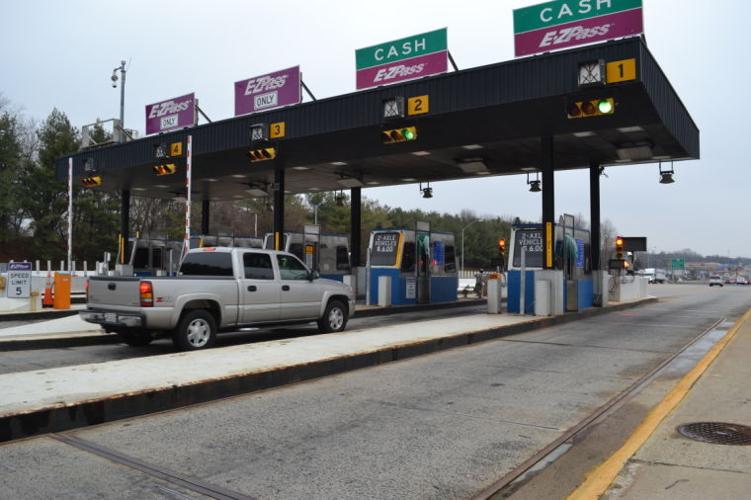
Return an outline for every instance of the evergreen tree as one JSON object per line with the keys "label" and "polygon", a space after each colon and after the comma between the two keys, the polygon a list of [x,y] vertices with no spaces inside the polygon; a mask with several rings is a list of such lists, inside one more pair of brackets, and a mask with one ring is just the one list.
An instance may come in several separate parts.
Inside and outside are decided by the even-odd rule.
{"label": "evergreen tree", "polygon": [[66,183],[56,178],[55,162],[57,158],[78,150],[79,142],[78,132],[70,123],[66,115],[55,108],[37,132],[39,143],[38,160],[28,164],[22,174],[23,183],[20,187],[21,205],[32,221],[30,228],[33,233],[33,239],[28,252],[33,258],[55,260],[64,258],[66,254],[66,231],[67,197]]}

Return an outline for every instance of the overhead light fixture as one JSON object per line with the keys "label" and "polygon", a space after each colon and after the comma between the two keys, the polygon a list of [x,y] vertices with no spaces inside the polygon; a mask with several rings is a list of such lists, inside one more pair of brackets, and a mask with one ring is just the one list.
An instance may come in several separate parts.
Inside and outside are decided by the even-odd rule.
{"label": "overhead light fixture", "polygon": [[131,191],[135,191],[140,192],[146,191],[146,188],[138,187],[135,187],[131,188]]}
{"label": "overhead light fixture", "polygon": [[368,181],[366,184],[372,186],[379,185],[382,184],[378,181]]}
{"label": "overhead light fixture", "polygon": [[344,166],[348,164],[346,162],[338,161],[334,161],[336,162],[331,162],[331,165],[336,166]]}
{"label": "overhead light fixture", "polygon": [[426,182],[426,187],[423,188],[421,182],[419,189],[421,193],[423,198],[428,199],[429,199],[433,197],[433,190],[430,186],[430,182]]}
{"label": "overhead light fixture", "polygon": [[344,192],[342,191],[338,191],[335,196],[335,202],[337,206],[344,206],[345,196]]}
{"label": "overhead light fixture", "polygon": [[414,182],[418,180],[415,178],[401,178],[400,180],[404,182]]}
{"label": "overhead light fixture", "polygon": [[618,132],[625,133],[644,132],[644,129],[640,126],[632,126],[628,127],[621,127],[616,130],[620,131]]}
{"label": "overhead light fixture", "polygon": [[152,187],[163,189],[168,188],[168,185],[160,184],[154,184],[156,185],[152,185]]}
{"label": "overhead light fixture", "polygon": [[596,135],[595,132],[591,131],[584,131],[580,132],[576,132],[572,134],[578,138],[585,138],[592,137]]}
{"label": "overhead light fixture", "polygon": [[309,191],[320,191],[320,188],[316,187],[311,187],[313,188],[309,188]]}
{"label": "overhead light fixture", "polygon": [[244,191],[253,197],[264,197],[268,196],[268,193],[264,190],[258,187],[251,187],[251,188]]}
{"label": "overhead light fixture", "polygon": [[538,171],[538,168],[536,167],[523,167],[519,170],[526,172],[533,172]]}
{"label": "overhead light fixture", "polygon": [[342,177],[336,181],[340,186],[348,188],[360,187],[363,186],[363,182],[357,178],[351,177]]}
{"label": "overhead light fixture", "polygon": [[486,171],[478,171],[480,172],[476,172],[476,176],[477,175],[481,176],[488,175],[492,172]]}
{"label": "overhead light fixture", "polygon": [[296,166],[291,168],[294,170],[301,171],[311,170],[310,169],[310,167],[304,166]]}
{"label": "overhead light fixture", "polygon": [[660,155],[658,156],[654,156],[653,159],[656,160],[662,161],[665,160],[670,160],[672,156],[668,155]]}
{"label": "overhead light fixture", "polygon": [[529,191],[534,193],[541,192],[541,182],[539,178],[539,172],[535,172],[535,179],[531,180],[530,177],[530,172],[527,172],[527,185],[530,185]]}
{"label": "overhead light fixture", "polygon": [[246,178],[247,176],[248,175],[240,174],[235,174],[230,176],[233,178]]}
{"label": "overhead light fixture", "polygon": [[214,178],[205,178],[204,181],[209,182],[218,182],[218,179]]}
{"label": "overhead light fixture", "polygon": [[457,161],[459,168],[465,173],[475,173],[483,171],[487,171],[487,166],[483,158],[469,158],[463,159]]}
{"label": "overhead light fixture", "polygon": [[620,160],[640,161],[652,159],[653,156],[652,145],[648,143],[636,143],[632,144],[629,144],[615,150]]}
{"label": "overhead light fixture", "polygon": [[659,183],[662,184],[671,184],[675,182],[673,178],[674,173],[673,162],[671,162],[670,170],[662,170],[662,162],[660,162],[659,165],[660,180]]}
{"label": "overhead light fixture", "polygon": [[483,146],[479,144],[472,144],[468,145],[463,145],[462,148],[466,150],[474,150],[483,149]]}
{"label": "overhead light fixture", "polygon": [[417,156],[427,156],[431,154],[429,151],[415,151],[417,152],[413,152],[410,154]]}

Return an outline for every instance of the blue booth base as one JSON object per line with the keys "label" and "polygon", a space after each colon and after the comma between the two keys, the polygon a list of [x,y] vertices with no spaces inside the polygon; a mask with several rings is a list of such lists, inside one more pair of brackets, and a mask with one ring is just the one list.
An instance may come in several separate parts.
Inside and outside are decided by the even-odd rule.
{"label": "blue booth base", "polygon": [[[400,269],[378,268],[371,268],[370,275],[370,305],[377,305],[378,301],[378,279],[382,276],[391,276],[391,301],[392,305],[412,305],[417,304],[416,298],[406,298],[407,279],[416,279],[402,275]],[[449,302],[453,302],[457,300],[458,276],[435,276],[431,277],[430,292],[430,303]]]}

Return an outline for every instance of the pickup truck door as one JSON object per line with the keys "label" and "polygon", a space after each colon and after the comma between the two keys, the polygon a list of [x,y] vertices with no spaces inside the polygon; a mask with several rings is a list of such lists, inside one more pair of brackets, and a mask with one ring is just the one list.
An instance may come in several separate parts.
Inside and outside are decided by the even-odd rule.
{"label": "pickup truck door", "polygon": [[308,279],[309,272],[299,259],[291,255],[279,254],[277,260],[280,275],[281,291],[281,320],[316,319],[320,314],[324,288],[315,282]]}
{"label": "pickup truck door", "polygon": [[281,285],[275,274],[272,264],[272,257],[269,253],[253,252],[244,252],[242,256],[243,270],[243,276],[240,285],[241,309],[240,322],[244,324],[279,321],[280,315]]}

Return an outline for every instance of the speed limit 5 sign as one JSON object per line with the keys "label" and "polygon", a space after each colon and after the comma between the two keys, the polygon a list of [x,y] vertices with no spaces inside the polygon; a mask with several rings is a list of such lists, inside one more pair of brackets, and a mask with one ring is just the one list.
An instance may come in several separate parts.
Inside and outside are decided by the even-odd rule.
{"label": "speed limit 5 sign", "polygon": [[30,296],[31,288],[32,267],[31,263],[8,263],[8,269],[6,291],[7,298],[27,298]]}

